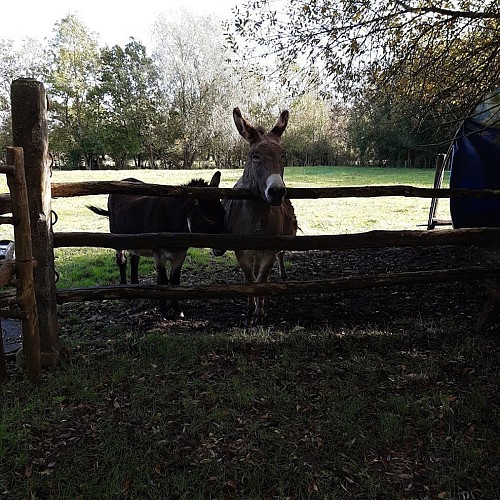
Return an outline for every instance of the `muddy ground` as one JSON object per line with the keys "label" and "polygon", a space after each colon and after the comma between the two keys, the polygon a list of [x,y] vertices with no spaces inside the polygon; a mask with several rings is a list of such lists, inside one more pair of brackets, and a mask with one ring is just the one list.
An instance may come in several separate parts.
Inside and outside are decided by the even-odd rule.
{"label": "muddy ground", "polygon": [[[383,287],[343,292],[293,296],[279,296],[266,299],[266,313],[265,326],[273,328],[350,328],[369,325],[381,328],[392,322],[441,320],[448,317],[463,323],[464,327],[473,329],[482,310],[487,297],[484,287],[479,281],[458,282]],[[330,252],[325,251],[287,252],[286,257],[289,280],[309,280],[395,272],[498,265],[500,256],[492,250],[470,247],[443,246],[426,248],[361,249]],[[185,320],[164,319],[159,315],[156,302],[151,300],[93,302],[78,304],[68,304],[62,307],[63,319],[70,312],[91,323],[103,322],[125,328],[138,328],[144,331],[163,329],[175,331],[214,331],[243,326],[243,314],[246,309],[246,299],[236,298],[232,300],[221,299],[182,301]],[[239,268],[219,266],[216,274],[212,268],[200,271],[183,270],[181,284],[214,283],[239,283],[243,280]],[[277,265],[269,280],[279,281]],[[154,282],[154,276],[141,278],[141,282]]]}

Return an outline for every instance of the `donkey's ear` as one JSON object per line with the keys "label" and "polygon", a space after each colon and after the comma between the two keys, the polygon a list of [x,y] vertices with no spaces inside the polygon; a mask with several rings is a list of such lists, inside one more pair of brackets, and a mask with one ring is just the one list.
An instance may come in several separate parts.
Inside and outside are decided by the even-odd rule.
{"label": "donkey's ear", "polygon": [[213,175],[209,185],[211,186],[209,187],[219,187],[220,182],[221,178],[221,173],[220,171],[216,171]]}
{"label": "donkey's ear", "polygon": [[233,116],[234,122],[239,133],[242,137],[250,143],[256,142],[259,138],[259,134],[257,130],[244,119],[239,108],[237,106],[233,111]]}
{"label": "donkey's ear", "polygon": [[279,138],[281,137],[287,126],[289,117],[289,113],[288,110],[284,110],[280,115],[274,127],[273,128],[268,134],[273,135]]}

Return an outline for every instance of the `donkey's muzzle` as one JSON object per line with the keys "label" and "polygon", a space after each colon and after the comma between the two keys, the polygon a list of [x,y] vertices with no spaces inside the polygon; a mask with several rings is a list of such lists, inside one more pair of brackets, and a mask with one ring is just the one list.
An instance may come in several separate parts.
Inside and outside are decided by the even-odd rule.
{"label": "donkey's muzzle", "polygon": [[267,198],[270,204],[274,206],[278,206],[282,204],[283,201],[286,194],[286,189],[283,185],[283,187],[270,187],[267,191]]}

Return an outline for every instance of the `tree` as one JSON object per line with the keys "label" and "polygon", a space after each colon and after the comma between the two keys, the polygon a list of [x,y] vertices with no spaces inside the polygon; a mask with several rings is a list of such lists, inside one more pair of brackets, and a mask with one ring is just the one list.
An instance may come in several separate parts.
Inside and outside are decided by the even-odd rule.
{"label": "tree", "polygon": [[12,144],[11,129],[10,96],[10,88],[12,81],[18,78],[30,78],[41,79],[44,71],[43,61],[45,60],[46,47],[37,41],[28,38],[23,40],[18,46],[12,40],[4,39],[0,39],[0,149],[3,153],[5,146]]}
{"label": "tree", "polygon": [[[260,46],[265,54],[272,54],[279,58],[285,68],[297,61],[306,60],[310,68],[316,64],[325,76],[317,81],[324,83],[323,89],[341,95],[353,102],[362,95],[374,103],[395,108],[392,116],[404,121],[411,120],[411,131],[420,131],[444,125],[452,129],[481,97],[495,88],[500,80],[500,5],[498,0],[437,0],[365,0],[314,0],[306,3],[301,0],[287,0],[276,4],[285,8],[279,13],[271,0],[259,0],[248,3],[236,10],[236,19],[228,35],[233,47],[237,48],[242,39],[248,54],[251,46]],[[442,134],[433,140],[443,140]]]}
{"label": "tree", "polygon": [[82,156],[85,161],[86,168],[91,169],[94,150],[94,140],[89,141],[89,131],[92,127],[95,116],[95,101],[89,100],[89,94],[95,83],[99,59],[98,43],[96,35],[89,31],[79,20],[76,15],[71,14],[55,24],[54,36],[50,43],[49,71],[47,77],[52,99],[51,147],[57,150],[69,152],[72,163],[78,165]]}
{"label": "tree", "polygon": [[151,166],[155,160],[155,134],[158,130],[159,122],[164,115],[160,108],[159,83],[159,76],[151,58],[147,56],[145,46],[131,38],[130,42],[123,48],[117,45],[111,48],[106,47],[102,49],[99,82],[92,94],[102,103],[104,124],[103,135],[104,149],[114,158],[117,165],[125,166],[125,160],[131,156],[135,157],[137,167],[141,167],[145,157],[149,159]]}
{"label": "tree", "polygon": [[291,104],[290,109],[291,121],[283,140],[286,147],[289,164],[298,165],[333,165],[338,164],[338,158],[345,159],[345,138],[346,120],[341,110],[335,107],[315,93],[309,92],[295,98]]}
{"label": "tree", "polygon": [[234,83],[231,77],[231,68],[227,61],[221,25],[217,19],[210,16],[200,17],[182,11],[178,21],[168,21],[161,16],[155,25],[155,46],[153,54],[157,65],[161,70],[161,74],[164,94],[168,97],[170,113],[175,119],[180,134],[176,141],[178,148],[177,158],[172,158],[175,164],[179,163],[182,168],[191,168],[196,158],[211,155],[211,138],[219,134],[221,111],[226,111],[230,117]]}

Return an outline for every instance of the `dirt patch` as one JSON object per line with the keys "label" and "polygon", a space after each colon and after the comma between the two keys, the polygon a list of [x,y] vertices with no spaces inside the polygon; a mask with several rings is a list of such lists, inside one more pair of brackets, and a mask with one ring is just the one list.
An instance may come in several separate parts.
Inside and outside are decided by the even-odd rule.
{"label": "dirt patch", "polygon": [[[335,328],[371,325],[382,327],[388,323],[400,320],[438,320],[448,317],[460,320],[466,327],[475,325],[486,300],[486,294],[481,282],[472,281],[384,287],[344,292],[307,295],[273,297],[266,299],[266,326],[280,328],[303,327],[307,329],[330,326]],[[330,252],[325,251],[287,252],[286,257],[289,280],[310,280],[395,272],[498,265],[499,255],[492,250],[451,246],[420,248],[361,249]],[[185,320],[166,320],[158,314],[156,303],[148,300],[128,301],[108,301],[66,305],[61,308],[65,317],[70,312],[91,323],[103,322],[126,328],[138,328],[142,330],[170,329],[174,331],[187,331],[200,330],[209,331],[229,329],[242,326],[247,299],[231,300],[189,300],[181,302],[185,315]],[[183,270],[181,284],[198,283],[240,283],[243,279],[237,265],[225,269],[222,265],[215,275],[211,269],[193,271]],[[270,281],[280,281],[276,266],[271,276]],[[150,276],[140,280],[144,282],[152,282],[154,277]]]}

